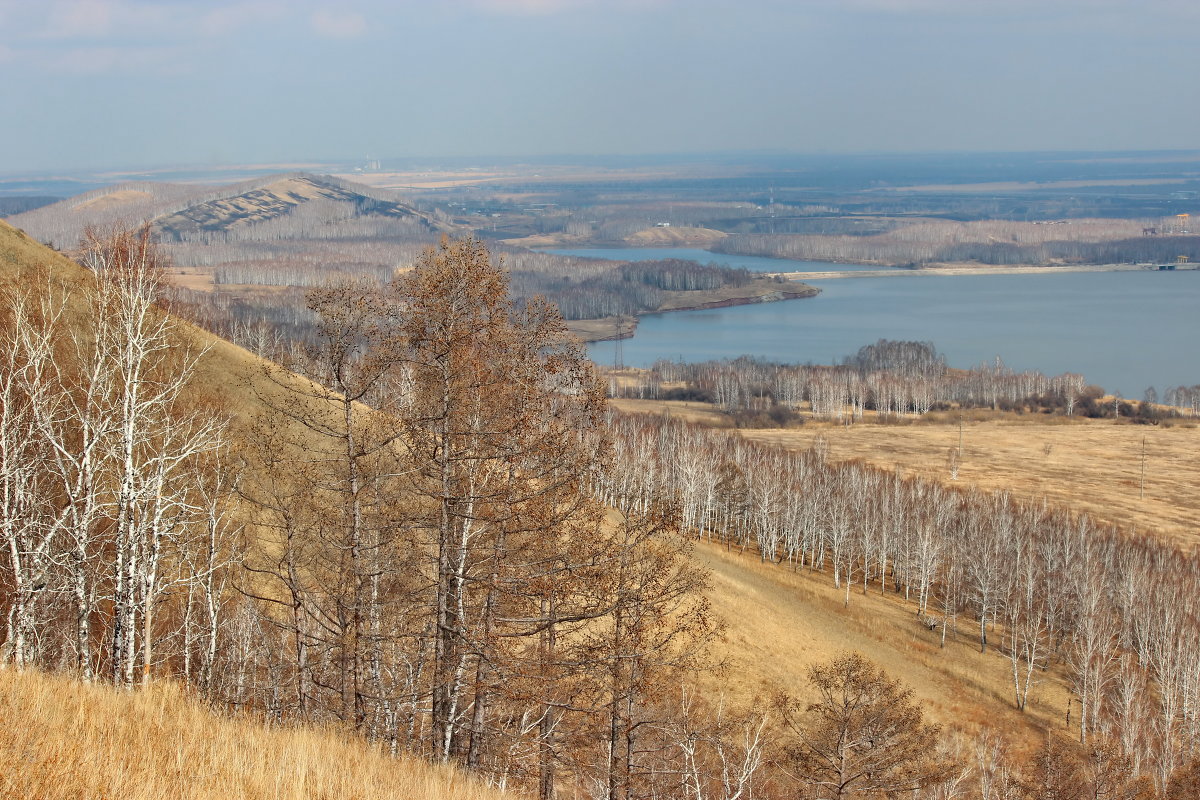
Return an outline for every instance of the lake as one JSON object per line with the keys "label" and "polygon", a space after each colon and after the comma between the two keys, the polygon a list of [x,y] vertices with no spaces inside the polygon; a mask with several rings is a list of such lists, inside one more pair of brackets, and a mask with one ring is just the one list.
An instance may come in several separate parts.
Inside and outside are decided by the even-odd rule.
{"label": "lake", "polygon": [[[622,343],[624,364],[647,367],[660,357],[692,361],[748,355],[788,362],[833,363],[880,338],[932,341],[954,367],[970,367],[999,356],[1015,370],[1035,369],[1051,375],[1069,371],[1083,373],[1089,381],[1136,400],[1152,385],[1161,393],[1171,386],[1200,384],[1200,271],[1164,272],[1140,271],[1030,275],[917,276],[821,280],[811,282],[823,292],[814,298],[710,310],[649,315],[642,318],[635,336]],[[700,250],[643,249],[570,251],[574,254],[608,252],[625,261],[684,256],[706,262],[721,256]],[[768,259],[748,259],[773,265],[765,271],[825,271],[830,265],[796,267],[803,262]],[[588,346],[593,359],[612,364],[616,345],[605,341]],[[683,251],[700,255],[666,256]]]}

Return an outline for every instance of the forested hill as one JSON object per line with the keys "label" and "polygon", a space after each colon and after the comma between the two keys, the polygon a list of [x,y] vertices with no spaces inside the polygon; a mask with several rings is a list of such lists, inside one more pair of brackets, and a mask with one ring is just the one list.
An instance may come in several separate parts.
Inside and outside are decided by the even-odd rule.
{"label": "forested hill", "polygon": [[162,242],[202,243],[308,238],[342,238],[383,233],[407,238],[453,230],[453,226],[433,214],[422,213],[393,193],[330,177],[298,172],[270,176],[225,186],[203,186],[148,182],[123,183],[89,192],[12,217],[9,221],[41,241],[60,247],[74,247],[87,226],[151,222]]}

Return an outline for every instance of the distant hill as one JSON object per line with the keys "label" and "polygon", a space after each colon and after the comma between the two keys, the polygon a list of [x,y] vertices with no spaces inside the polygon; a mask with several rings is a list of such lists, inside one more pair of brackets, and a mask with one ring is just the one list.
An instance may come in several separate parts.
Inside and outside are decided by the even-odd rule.
{"label": "distant hill", "polygon": [[303,238],[312,233],[323,239],[342,234],[360,236],[363,221],[375,223],[375,229],[394,234],[428,235],[450,230],[452,226],[403,202],[393,193],[326,176],[298,172],[272,176],[220,187],[147,182],[122,183],[89,192],[10,217],[8,221],[41,241],[60,248],[74,247],[87,226],[152,223],[164,242],[258,241],[285,238]]}
{"label": "distant hill", "polygon": [[293,218],[294,235],[279,238],[302,238],[314,228],[336,229],[351,221],[372,218],[406,223],[416,233],[433,233],[451,230],[453,226],[422,213],[386,192],[334,178],[297,173],[274,178],[239,192],[193,203],[175,213],[157,218],[154,224],[164,241],[194,241],[198,234],[213,233],[224,234],[228,237],[263,239],[262,230],[252,230],[265,224]]}
{"label": "distant hill", "polygon": [[61,249],[70,249],[78,243],[87,225],[108,226],[119,223],[141,223],[185,207],[190,202],[215,191],[217,187],[149,182],[127,182],[91,191],[9,217],[6,221],[42,242]]}
{"label": "distant hill", "polygon": [[19,195],[21,196],[0,197],[0,218],[25,212],[57,202],[60,198],[52,196],[28,195]]}

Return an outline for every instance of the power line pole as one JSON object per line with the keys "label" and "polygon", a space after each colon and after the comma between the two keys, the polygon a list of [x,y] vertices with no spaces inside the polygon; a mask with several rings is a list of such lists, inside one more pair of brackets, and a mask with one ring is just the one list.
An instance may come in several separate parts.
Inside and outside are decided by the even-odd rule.
{"label": "power line pole", "polygon": [[1142,443],[1141,466],[1141,472],[1139,492],[1139,499],[1144,499],[1144,484],[1146,460],[1146,438],[1143,436]]}

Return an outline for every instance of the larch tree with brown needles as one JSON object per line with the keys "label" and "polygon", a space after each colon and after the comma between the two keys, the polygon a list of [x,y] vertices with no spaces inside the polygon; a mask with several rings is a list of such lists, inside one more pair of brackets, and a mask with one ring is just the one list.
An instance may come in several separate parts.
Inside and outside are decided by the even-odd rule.
{"label": "larch tree with brown needles", "polygon": [[433,648],[430,746],[436,760],[458,757],[476,766],[491,743],[489,716],[512,658],[501,654],[515,646],[505,641],[536,636],[544,654],[559,623],[602,614],[599,608],[563,608],[560,592],[588,562],[570,551],[599,527],[598,508],[586,497],[585,482],[606,449],[602,433],[604,398],[590,363],[552,306],[534,300],[518,310],[509,299],[507,273],[495,264],[483,244],[469,238],[432,248],[394,288],[404,315],[400,331],[405,350],[406,400],[401,411],[413,493],[427,501],[415,525],[428,532],[435,624]]}
{"label": "larch tree with brown needles", "polygon": [[901,793],[914,792],[941,780],[947,769],[936,757],[940,728],[924,722],[921,709],[913,700],[912,693],[857,653],[849,652],[809,669],[809,678],[819,698],[800,715],[793,702],[781,701],[782,716],[795,737],[789,749],[791,767],[805,785],[821,800],[861,797],[889,797]]}

